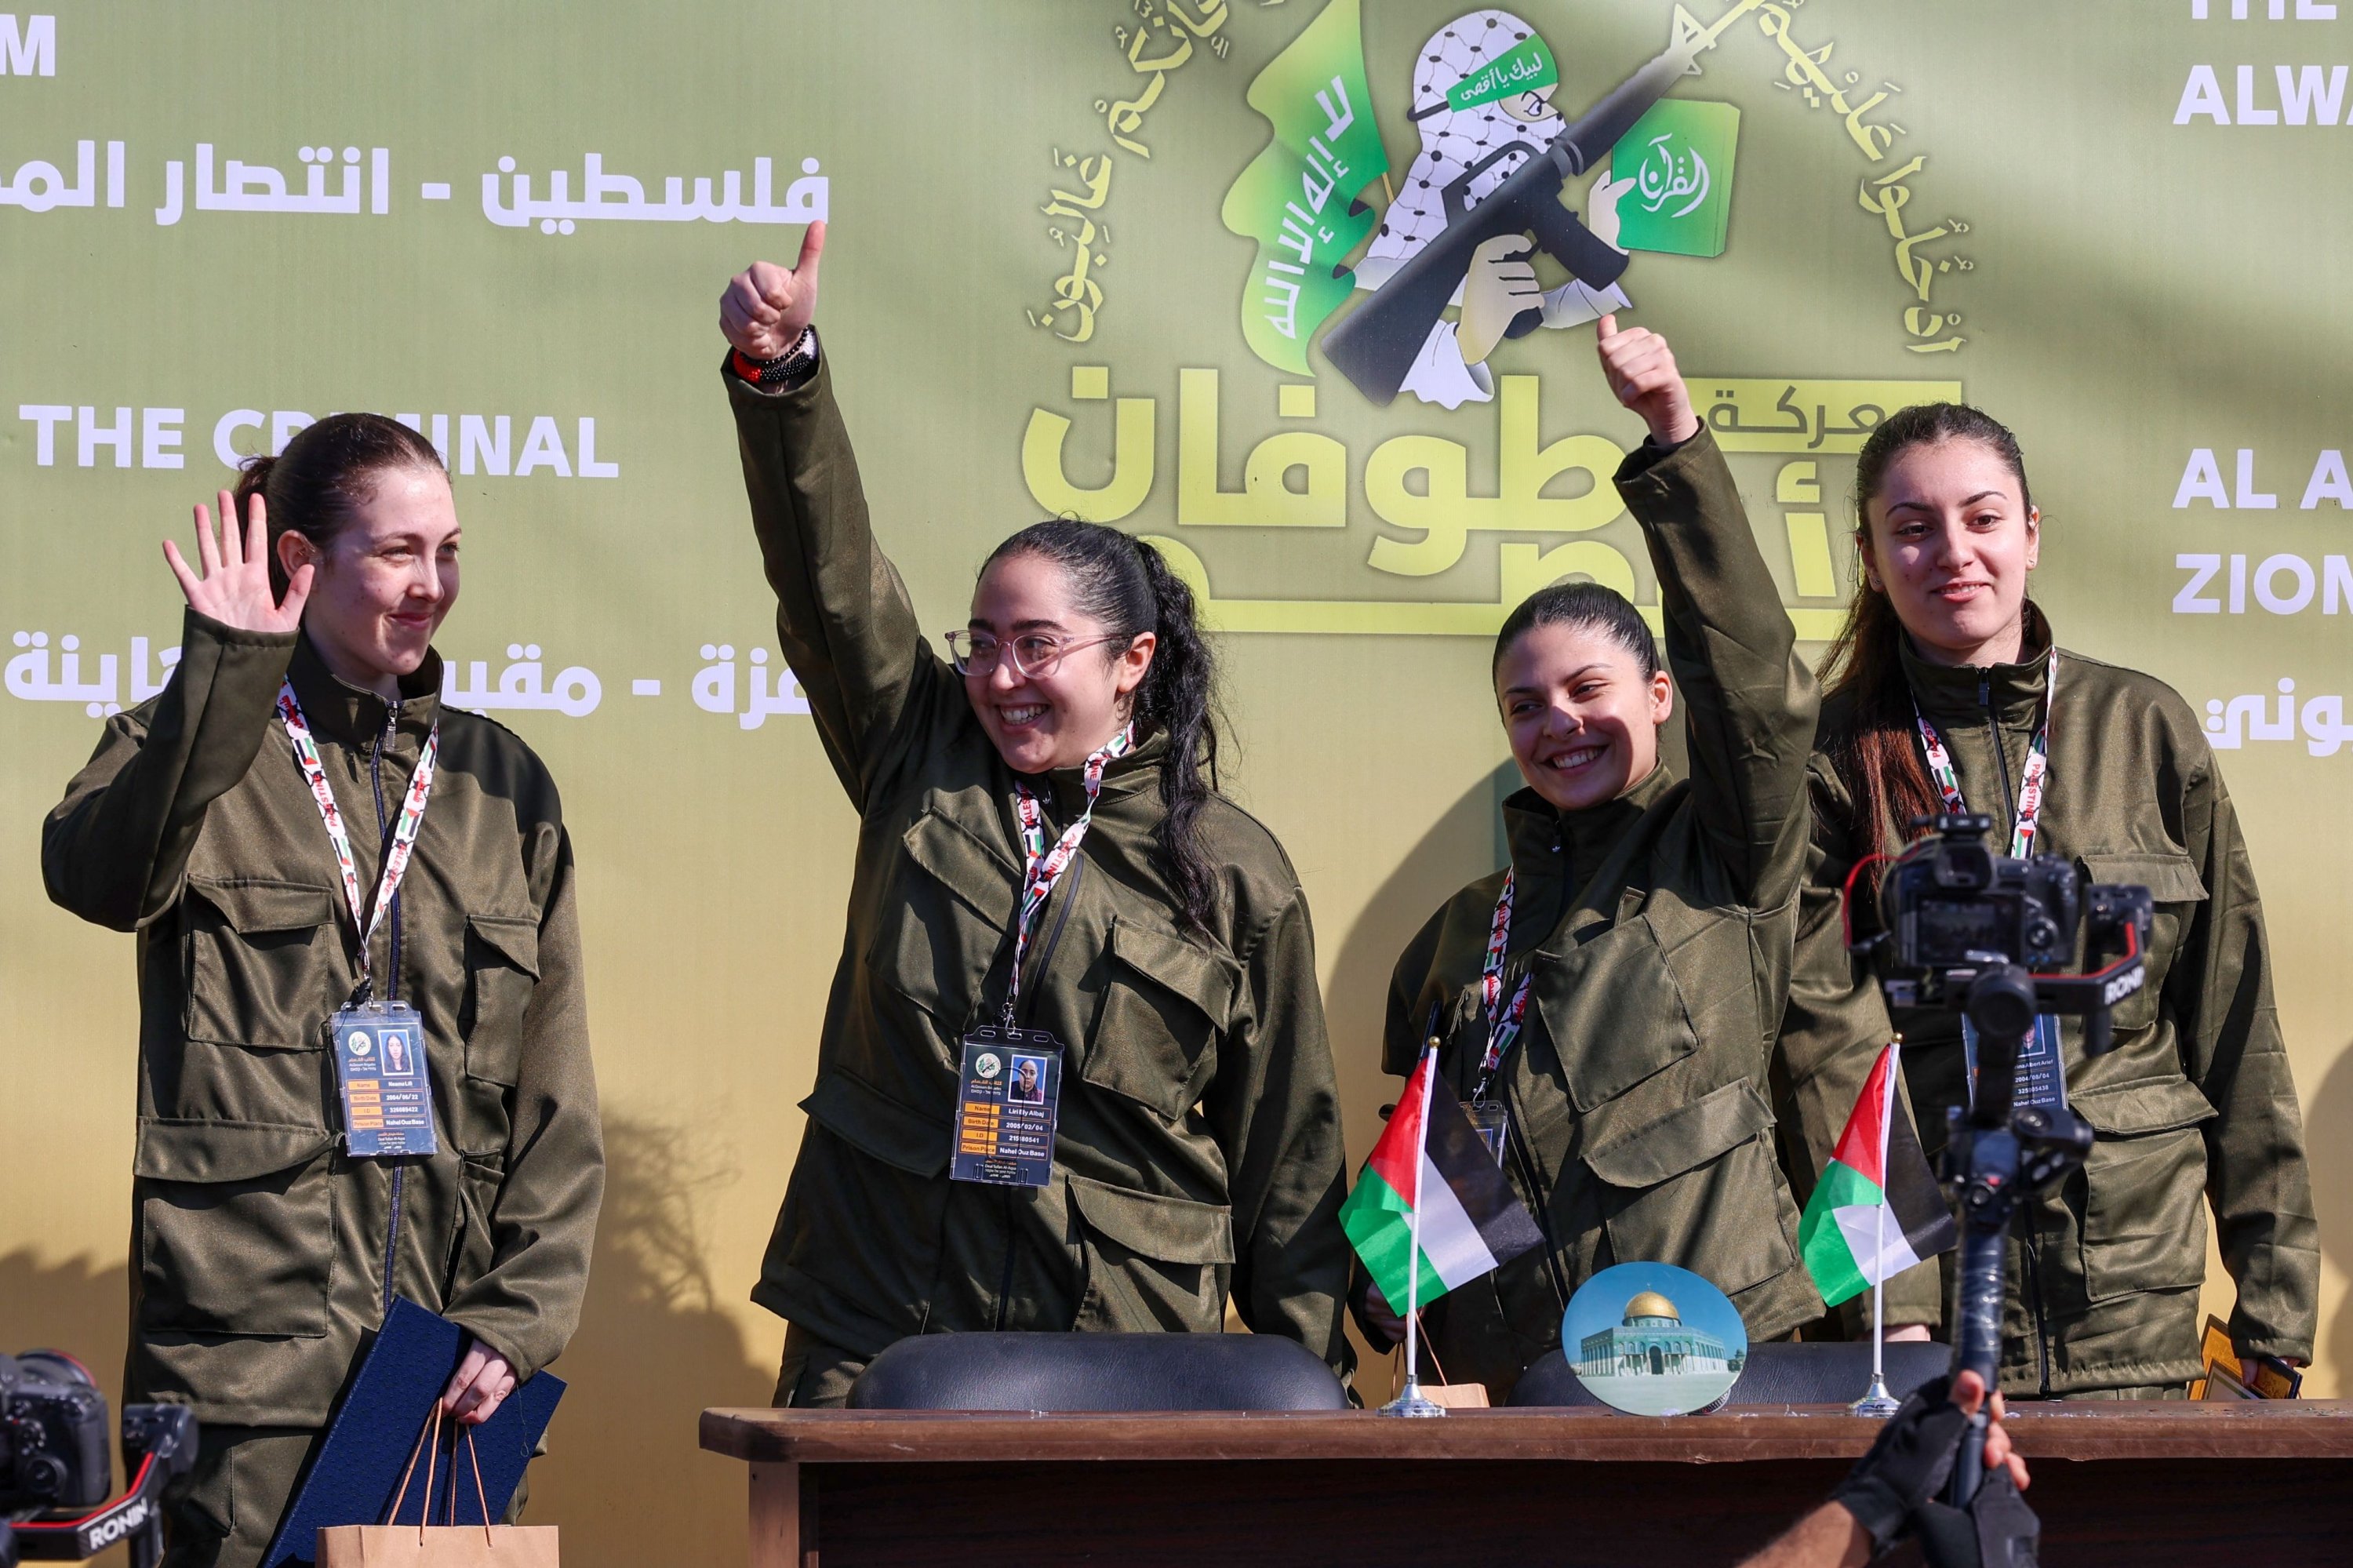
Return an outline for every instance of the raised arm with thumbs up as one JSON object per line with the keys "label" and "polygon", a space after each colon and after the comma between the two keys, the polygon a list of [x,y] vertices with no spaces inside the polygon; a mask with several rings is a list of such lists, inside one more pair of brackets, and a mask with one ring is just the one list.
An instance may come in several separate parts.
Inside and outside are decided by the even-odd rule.
{"label": "raised arm with thumbs up", "polygon": [[772,362],[789,355],[812,321],[818,295],[820,260],[828,225],[818,220],[807,226],[797,265],[789,270],[768,261],[757,261],[732,279],[722,297],[720,324],[723,334],[736,351],[754,362]]}
{"label": "raised arm with thumbs up", "polygon": [[1614,313],[1601,316],[1597,327],[1597,345],[1601,366],[1614,396],[1623,406],[1644,418],[1654,442],[1670,449],[1697,434],[1700,427],[1672,353],[1664,337],[1644,327],[1619,329]]}

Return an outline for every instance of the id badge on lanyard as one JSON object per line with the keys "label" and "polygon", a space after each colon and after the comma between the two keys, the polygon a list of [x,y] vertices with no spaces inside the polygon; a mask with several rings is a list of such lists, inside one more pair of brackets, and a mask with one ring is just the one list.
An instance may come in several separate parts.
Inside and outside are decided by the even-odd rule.
{"label": "id badge on lanyard", "polygon": [[1011,968],[999,1025],[971,1029],[962,1037],[957,1117],[949,1171],[951,1180],[1039,1187],[1050,1184],[1065,1049],[1051,1032],[1017,1028],[1015,1012],[1029,937],[1049,895],[1080,852],[1108,764],[1134,747],[1132,726],[1087,758],[1082,777],[1087,806],[1075,822],[1049,848],[1042,809],[1026,782],[1017,785],[1017,810],[1025,866],[1013,933]]}
{"label": "id badge on lanyard", "polygon": [[[2019,1045],[2013,1086],[2013,1103],[2018,1107],[2066,1107],[2058,1019],[2051,1014],[2037,1014],[2033,1030]],[[1975,1026],[1963,1017],[1963,1040],[1969,1101],[1975,1104],[1979,1040]]]}
{"label": "id badge on lanyard", "polygon": [[277,709],[333,848],[358,943],[359,984],[350,1002],[332,1014],[328,1025],[343,1115],[346,1152],[354,1159],[424,1155],[438,1151],[422,1015],[404,1002],[374,1001],[369,969],[373,935],[392,905],[410,863],[438,765],[438,724],[425,744],[385,853],[373,910],[364,909],[349,837],[306,718],[290,682],[282,683]]}
{"label": "id badge on lanyard", "polygon": [[951,1161],[950,1179],[994,1184],[1043,1186],[1050,1183],[1062,1068],[1062,1047],[1053,1034],[1040,1031],[981,1027],[963,1038],[956,1140]]}
{"label": "id badge on lanyard", "polygon": [[1505,1106],[1499,1100],[1461,1101],[1464,1114],[1499,1167],[1504,1163],[1508,1130],[1508,1119]]}
{"label": "id badge on lanyard", "polygon": [[421,1015],[406,1003],[370,1002],[336,1012],[331,1022],[347,1152],[353,1159],[430,1154],[438,1149]]}

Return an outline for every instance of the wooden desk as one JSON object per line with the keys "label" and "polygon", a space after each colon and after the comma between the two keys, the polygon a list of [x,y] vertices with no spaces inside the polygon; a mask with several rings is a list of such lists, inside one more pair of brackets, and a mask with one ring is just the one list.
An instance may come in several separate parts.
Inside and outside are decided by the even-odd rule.
{"label": "wooden desk", "polygon": [[[1062,1563],[1310,1565],[1465,1562],[1498,1568],[1590,1564],[1727,1568],[1821,1499],[1880,1427],[1834,1407],[1789,1407],[1666,1420],[1588,1411],[1472,1411],[1422,1421],[1340,1414],[1005,1414],[713,1409],[702,1415],[702,1446],[750,1462],[753,1568],[862,1568],[874,1563],[1031,1568]],[[2047,1561],[2059,1568],[2095,1564],[2313,1563],[2353,1560],[2353,1404],[2080,1404],[2019,1407],[2007,1423],[2031,1468]],[[1889,1562],[1917,1562],[1908,1544]]]}

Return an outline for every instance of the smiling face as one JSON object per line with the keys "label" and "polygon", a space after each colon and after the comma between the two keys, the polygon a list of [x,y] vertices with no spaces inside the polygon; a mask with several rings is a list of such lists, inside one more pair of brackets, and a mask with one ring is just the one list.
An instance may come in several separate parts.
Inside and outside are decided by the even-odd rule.
{"label": "smiling face", "polygon": [[1636,654],[1603,627],[1588,623],[1555,622],[1532,626],[1508,646],[1495,670],[1498,702],[1513,755],[1526,782],[1556,809],[1572,811],[1607,803],[1648,775],[1658,762],[1657,727],[1672,713],[1672,683],[1663,671],[1646,676]]}
{"label": "smiling face", "polygon": [[975,589],[968,629],[976,642],[994,641],[1003,652],[1018,641],[1044,637],[1069,650],[1058,658],[1027,660],[1033,667],[1026,673],[1001,652],[991,671],[965,675],[966,694],[986,733],[1010,768],[1027,775],[1082,765],[1089,754],[1110,741],[1126,723],[1157,642],[1155,633],[1141,633],[1125,646],[1103,640],[1110,630],[1101,620],[1076,609],[1070,574],[1060,564],[1035,551],[1001,556],[987,567]]}
{"label": "smiling face", "polygon": [[1888,461],[1877,493],[1865,502],[1866,529],[1860,540],[1869,586],[1883,593],[1922,654],[1950,666],[2014,662],[2021,655],[2027,576],[2039,557],[2039,512],[2025,503],[2021,477],[1994,448],[1982,440],[1957,438],[1907,447]]}
{"label": "smiling face", "polygon": [[279,562],[288,573],[308,561],[318,566],[303,617],[303,627],[330,669],[347,683],[396,696],[399,680],[420,667],[435,632],[458,599],[459,527],[448,479],[439,469],[405,466],[376,471],[372,491],[322,549],[296,531],[278,537]]}

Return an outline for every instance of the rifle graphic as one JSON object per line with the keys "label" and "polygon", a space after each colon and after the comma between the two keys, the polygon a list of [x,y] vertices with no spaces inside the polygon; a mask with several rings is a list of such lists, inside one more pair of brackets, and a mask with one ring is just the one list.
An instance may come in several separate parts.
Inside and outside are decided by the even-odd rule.
{"label": "rifle graphic", "polygon": [[[1444,190],[1446,228],[1409,260],[1323,340],[1324,354],[1369,400],[1385,406],[1394,398],[1444,308],[1462,283],[1477,247],[1503,234],[1534,234],[1535,243],[1590,288],[1606,288],[1622,275],[1629,257],[1592,234],[1559,199],[1567,181],[1587,172],[1683,76],[1699,74],[1697,58],[1730,24],[1764,0],[1736,0],[1713,25],[1703,26],[1680,5],[1674,11],[1672,43],[1473,206],[1467,193],[1473,179],[1514,149],[1505,147],[1464,173]],[[1541,313],[1533,308],[1521,312],[1506,330],[1509,337],[1521,337],[1540,324]]]}

